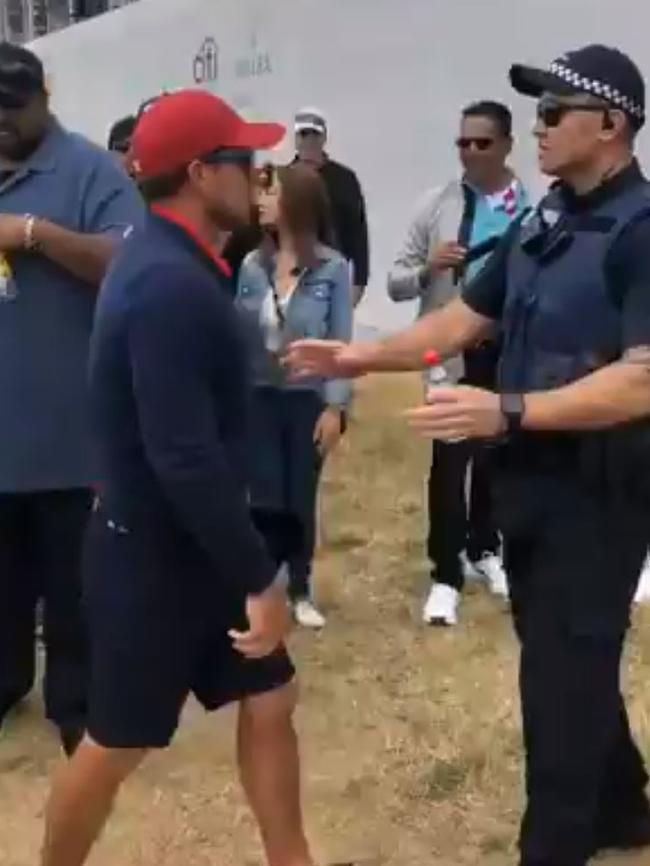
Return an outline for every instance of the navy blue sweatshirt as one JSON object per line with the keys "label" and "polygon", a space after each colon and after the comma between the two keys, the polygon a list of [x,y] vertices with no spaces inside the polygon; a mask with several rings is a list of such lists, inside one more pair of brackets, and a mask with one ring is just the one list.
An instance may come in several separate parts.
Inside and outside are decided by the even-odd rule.
{"label": "navy blue sweatshirt", "polygon": [[219,578],[244,593],[259,593],[272,582],[275,570],[262,539],[253,526],[247,503],[245,464],[249,388],[247,359],[238,316],[232,304],[230,284],[219,264],[183,227],[153,213],[122,247],[110,269],[99,296],[91,348],[90,370],[93,411],[101,465],[100,493],[107,512],[129,527],[141,522],[188,536],[208,554]]}

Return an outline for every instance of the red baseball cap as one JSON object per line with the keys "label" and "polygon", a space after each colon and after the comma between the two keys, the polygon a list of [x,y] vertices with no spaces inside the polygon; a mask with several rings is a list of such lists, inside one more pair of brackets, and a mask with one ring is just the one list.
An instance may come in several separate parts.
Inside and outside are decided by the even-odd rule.
{"label": "red baseball cap", "polygon": [[274,123],[248,123],[223,100],[207,91],[198,89],[187,89],[160,96],[142,115],[132,137],[130,160],[133,173],[138,180],[152,179],[170,174],[195,160],[221,149],[263,150],[274,147],[281,141],[287,131],[282,125]]}

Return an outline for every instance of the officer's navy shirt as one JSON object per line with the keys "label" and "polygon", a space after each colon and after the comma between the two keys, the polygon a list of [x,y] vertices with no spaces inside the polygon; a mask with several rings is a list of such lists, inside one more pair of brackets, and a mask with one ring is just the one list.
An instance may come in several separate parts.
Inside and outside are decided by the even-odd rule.
{"label": "officer's navy shirt", "polygon": [[[621,309],[622,323],[622,349],[650,345],[650,217],[635,223],[622,233],[610,250],[606,262],[607,281],[615,304]],[[476,312],[495,321],[501,320],[506,295],[507,263],[512,245],[517,242],[520,226],[516,222],[507,233],[483,270],[466,286],[462,299]],[[639,164],[635,160],[631,165],[586,195],[578,195],[568,188],[562,188],[562,194],[567,213],[586,213],[634,186],[648,183],[640,171]]]}
{"label": "officer's navy shirt", "polygon": [[[92,455],[87,378],[88,348],[97,289],[37,252],[15,252],[7,255],[16,289],[0,297],[0,493],[72,489],[92,486],[95,475]],[[34,154],[14,172],[0,176],[0,213],[36,215],[74,232],[92,234],[113,233],[120,238],[144,215],[141,199],[131,180],[108,153],[53,122],[48,134]]]}
{"label": "officer's navy shirt", "polygon": [[254,529],[248,512],[245,463],[249,397],[249,366],[240,319],[232,303],[232,289],[220,266],[195,237],[170,219],[152,214],[122,247],[101,289],[91,345],[91,388],[101,467],[99,485],[106,512],[127,533],[137,534],[140,527],[154,526],[202,549],[211,559],[218,579],[230,582],[242,592],[259,592],[269,585],[275,573],[261,538]]}

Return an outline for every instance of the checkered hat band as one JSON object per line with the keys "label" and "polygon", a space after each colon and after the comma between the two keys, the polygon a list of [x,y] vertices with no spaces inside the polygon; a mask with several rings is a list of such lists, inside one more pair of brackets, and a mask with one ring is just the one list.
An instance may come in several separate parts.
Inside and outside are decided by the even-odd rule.
{"label": "checkered hat band", "polygon": [[645,113],[643,107],[617,89],[603,82],[585,77],[567,66],[559,62],[554,62],[550,65],[549,72],[578,90],[593,94],[622,109],[640,120],[644,119]]}

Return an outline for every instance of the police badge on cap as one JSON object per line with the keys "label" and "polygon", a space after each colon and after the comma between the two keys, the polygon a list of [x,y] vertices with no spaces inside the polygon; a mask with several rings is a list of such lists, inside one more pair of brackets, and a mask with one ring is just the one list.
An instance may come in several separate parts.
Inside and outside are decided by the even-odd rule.
{"label": "police badge on cap", "polygon": [[538,97],[546,92],[560,96],[587,93],[597,97],[626,113],[635,129],[640,129],[645,122],[645,83],[638,67],[628,56],[616,49],[600,45],[591,45],[568,53],[553,61],[547,70],[518,64],[512,66],[510,70],[510,80],[515,90],[524,95]]}

